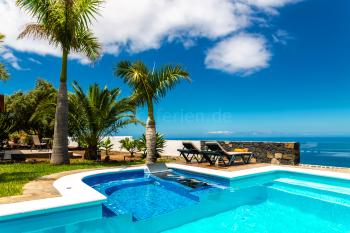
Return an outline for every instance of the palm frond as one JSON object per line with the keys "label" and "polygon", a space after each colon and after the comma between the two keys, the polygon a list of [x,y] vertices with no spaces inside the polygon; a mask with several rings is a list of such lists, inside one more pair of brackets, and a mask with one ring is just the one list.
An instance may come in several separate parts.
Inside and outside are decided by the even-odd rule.
{"label": "palm frond", "polygon": [[97,84],[91,85],[86,93],[82,89],[75,81],[72,86],[75,91],[74,95],[70,96],[70,111],[73,115],[69,117],[74,124],[75,125],[71,125],[70,130],[73,137],[88,144],[96,144],[96,140],[99,141],[102,137],[118,132],[118,130],[128,124],[140,122],[135,117],[136,108],[135,107],[128,98],[117,100],[121,92],[119,88],[109,89],[106,87],[102,88]]}
{"label": "palm frond", "polygon": [[74,19],[81,21],[79,22],[85,26],[83,27],[88,27],[92,22],[92,20],[95,20],[95,15],[99,15],[99,9],[102,4],[105,1],[101,0],[77,0],[79,1],[74,1],[74,12],[75,16],[78,16]]}
{"label": "palm frond", "polygon": [[43,18],[48,17],[48,13],[50,12],[50,8],[52,4],[53,1],[49,0],[16,0],[16,2],[17,6],[18,6],[26,11],[33,17],[37,17],[40,22]]}
{"label": "palm frond", "polygon": [[[9,74],[4,64],[0,63],[0,80],[4,81],[9,79]],[[4,42],[5,35],[4,37],[4,35],[0,33],[0,43]]]}
{"label": "palm frond", "polygon": [[151,85],[149,77],[151,73],[143,62],[139,61],[135,61],[137,62],[132,63],[128,61],[122,61],[117,64],[114,72],[116,76],[122,78],[125,83],[133,89],[134,94],[132,97],[134,102],[142,105],[146,102],[151,102],[155,91],[156,87]]}
{"label": "palm frond", "polygon": [[182,80],[184,79],[190,81],[188,72],[186,71],[179,65],[171,66],[173,65],[164,65],[163,67],[153,73],[151,79],[152,85],[158,87],[156,88],[155,97],[155,101],[159,101],[158,100],[166,95],[167,91],[171,90],[174,86]]}
{"label": "palm frond", "polygon": [[49,40],[49,42],[57,43],[57,41],[54,41],[52,37],[52,36],[44,25],[36,23],[32,23],[26,25],[24,30],[19,34],[18,39],[22,39],[26,37],[31,37],[41,39],[45,39]]}
{"label": "palm frond", "polygon": [[37,19],[37,23],[27,25],[24,31],[19,35],[19,39],[29,36],[36,38],[48,40],[50,44],[63,49],[69,52],[72,51],[82,53],[93,61],[99,57],[101,49],[101,46],[98,41],[89,28],[91,21],[98,12],[101,5],[104,0],[17,0],[17,5],[21,8],[29,12],[31,16]]}
{"label": "palm frond", "polygon": [[101,51],[101,46],[98,41],[98,39],[94,36],[92,32],[84,28],[79,28],[76,33],[76,43],[71,45],[76,52],[82,53],[88,57],[91,61],[94,61],[98,59],[100,55]]}
{"label": "palm frond", "polygon": [[3,43],[4,41],[5,35],[4,35],[0,33],[0,43]]}
{"label": "palm frond", "polygon": [[0,63],[0,80],[4,81],[9,79],[9,74],[4,64]]}

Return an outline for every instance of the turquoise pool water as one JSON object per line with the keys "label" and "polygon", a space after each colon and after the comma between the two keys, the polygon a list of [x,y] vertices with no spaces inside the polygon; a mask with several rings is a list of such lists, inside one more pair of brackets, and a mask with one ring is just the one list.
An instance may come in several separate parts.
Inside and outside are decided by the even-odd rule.
{"label": "turquoise pool water", "polygon": [[214,233],[218,232],[223,233],[279,233],[308,233],[312,232],[323,233],[341,233],[349,231],[349,226],[321,218],[313,214],[301,211],[296,208],[271,201],[266,201],[257,205],[245,205],[229,211],[195,221],[173,229],[162,232],[165,233]]}
{"label": "turquoise pool water", "polygon": [[[303,232],[307,233],[338,232],[350,232],[350,181],[340,179],[288,172],[274,172],[232,179],[228,179],[186,172],[179,170],[173,171],[176,177],[186,178],[180,180],[174,177],[152,177],[139,170],[126,172],[88,177],[83,181],[109,198],[99,207],[103,210],[98,218],[75,219],[75,216],[83,216],[94,210],[79,208],[71,212],[63,210],[55,214],[44,214],[0,223],[0,232],[72,233],[166,233],[214,233],[218,232],[227,233],[236,232],[241,233],[273,233],[282,232],[286,233]],[[187,182],[192,179],[198,182]]]}

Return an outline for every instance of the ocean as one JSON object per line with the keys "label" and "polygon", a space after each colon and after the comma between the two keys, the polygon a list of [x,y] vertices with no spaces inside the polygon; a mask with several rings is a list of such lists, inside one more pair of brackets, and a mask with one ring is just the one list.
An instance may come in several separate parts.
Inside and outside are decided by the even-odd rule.
{"label": "ocean", "polygon": [[350,167],[350,137],[258,137],[252,137],[222,138],[217,137],[213,138],[190,138],[197,140],[214,140],[237,141],[255,141],[290,142],[299,142],[301,149],[301,163],[304,164],[320,165],[327,166]]}

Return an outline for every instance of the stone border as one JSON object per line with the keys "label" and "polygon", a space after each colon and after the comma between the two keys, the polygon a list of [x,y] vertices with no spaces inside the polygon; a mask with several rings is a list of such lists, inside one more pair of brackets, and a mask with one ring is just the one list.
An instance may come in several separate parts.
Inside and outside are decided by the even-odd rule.
{"label": "stone border", "polygon": [[44,176],[31,181],[23,186],[23,191],[21,195],[2,197],[0,199],[0,204],[6,204],[34,200],[47,198],[58,197],[60,196],[60,193],[54,188],[53,183],[58,179],[64,176],[70,175],[86,171],[94,170],[92,169],[79,169],[77,170],[73,170],[56,173]]}

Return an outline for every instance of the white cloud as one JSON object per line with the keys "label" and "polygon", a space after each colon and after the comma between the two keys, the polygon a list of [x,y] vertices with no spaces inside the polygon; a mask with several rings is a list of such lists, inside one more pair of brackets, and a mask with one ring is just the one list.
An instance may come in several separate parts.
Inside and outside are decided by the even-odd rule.
{"label": "white cloud", "polygon": [[[141,0],[109,0],[104,3],[103,8],[92,28],[103,45],[104,53],[117,55],[122,50],[126,50],[132,53],[142,52],[147,50],[160,48],[164,42],[170,43],[175,41],[182,44],[186,47],[195,46],[197,38],[204,38],[214,41],[220,40],[245,29],[256,21],[255,14],[258,9],[273,9],[283,6],[288,3],[296,2],[296,0]],[[24,52],[31,52],[42,55],[46,55],[61,56],[59,49],[54,48],[44,41],[29,39],[17,40],[17,36],[27,23],[35,21],[26,13],[17,8],[14,0],[0,0],[0,8],[1,16],[0,32],[6,35],[5,45],[9,48]],[[73,55],[71,58],[80,60],[82,64],[87,64],[86,59],[78,55]]]}
{"label": "white cloud", "polygon": [[295,3],[300,1],[302,0],[244,0],[247,4],[255,6],[260,8],[267,9],[271,9],[279,7],[282,7],[288,4]]}
{"label": "white cloud", "polygon": [[[119,0],[117,1],[106,1],[102,8],[101,15],[95,23],[92,28],[103,45],[105,53],[118,53],[121,47],[126,48],[132,52],[138,52],[150,49],[159,48],[164,39],[171,41],[181,38],[187,42],[187,39],[202,37],[211,39],[215,39],[246,27],[249,23],[250,8],[246,5],[228,0],[141,0]],[[27,23],[35,21],[24,12],[17,8],[14,0],[0,0],[0,10],[2,17],[2,22],[0,26],[0,31],[6,35],[6,44],[11,47],[19,51],[34,52],[43,55],[51,55],[60,56],[59,51],[48,44],[48,42],[29,39],[17,40],[17,36]]]}
{"label": "white cloud", "polygon": [[33,63],[37,63],[35,64],[41,65],[42,63],[40,61],[30,57],[27,59]]}
{"label": "white cloud", "polygon": [[271,56],[270,52],[266,49],[266,40],[261,36],[254,35],[242,33],[235,36],[226,39],[220,42],[208,51],[205,61],[206,67],[214,69],[219,69],[225,71],[229,73],[237,73],[249,74],[260,69],[267,67]]}
{"label": "white cloud", "polygon": [[20,59],[19,59],[14,55],[12,51],[5,47],[0,47],[0,57],[11,65],[14,69],[19,70],[23,70],[23,69],[19,64]]}
{"label": "white cloud", "polygon": [[[204,38],[215,39],[229,34],[245,27],[250,23],[249,17],[250,13],[250,8],[246,5],[228,0],[147,0],[141,1],[137,0],[120,0],[116,1],[107,1],[99,19],[94,28],[97,35],[105,46],[106,53],[115,53],[115,47],[125,47],[132,52],[138,52],[150,49],[159,48],[164,40],[173,41],[180,38],[184,43],[193,38],[204,37]],[[113,47],[110,52],[110,46]]]}
{"label": "white cloud", "polygon": [[223,135],[228,135],[234,133],[231,131],[211,131],[209,132],[208,133],[208,134]]}
{"label": "white cloud", "polygon": [[290,40],[294,38],[290,36],[285,30],[280,30],[280,29],[278,30],[273,34],[272,35],[273,42],[284,45],[286,45],[288,40]]}

